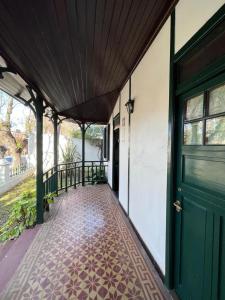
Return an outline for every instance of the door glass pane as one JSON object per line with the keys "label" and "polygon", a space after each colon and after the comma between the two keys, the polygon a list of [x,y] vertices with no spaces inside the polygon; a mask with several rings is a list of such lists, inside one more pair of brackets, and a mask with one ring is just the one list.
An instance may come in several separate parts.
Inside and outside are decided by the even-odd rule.
{"label": "door glass pane", "polygon": [[225,117],[217,117],[219,118],[208,119],[206,122],[206,144],[225,144]]}
{"label": "door glass pane", "polygon": [[201,145],[202,143],[203,124],[203,121],[198,121],[200,122],[196,122],[185,124],[184,125],[184,144],[187,145]]}
{"label": "door glass pane", "polygon": [[225,112],[225,85],[223,85],[211,91],[210,90],[209,99],[209,113],[210,115],[219,113],[224,112]]}
{"label": "door glass pane", "polygon": [[187,102],[186,113],[186,120],[191,120],[195,119],[200,118],[203,116],[203,106],[204,98],[203,94],[202,94],[198,96],[188,100]]}

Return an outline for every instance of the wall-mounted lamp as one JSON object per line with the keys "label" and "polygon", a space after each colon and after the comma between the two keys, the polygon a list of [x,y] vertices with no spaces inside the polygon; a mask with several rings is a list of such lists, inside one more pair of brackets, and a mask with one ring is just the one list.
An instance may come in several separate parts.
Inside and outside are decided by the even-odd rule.
{"label": "wall-mounted lamp", "polygon": [[128,114],[129,114],[133,113],[134,109],[134,100],[130,99],[129,99],[127,103],[125,105],[127,109]]}

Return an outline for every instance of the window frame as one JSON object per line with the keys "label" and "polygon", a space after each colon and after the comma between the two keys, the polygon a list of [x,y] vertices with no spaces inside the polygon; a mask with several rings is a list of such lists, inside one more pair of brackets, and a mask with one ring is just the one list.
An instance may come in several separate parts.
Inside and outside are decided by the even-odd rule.
{"label": "window frame", "polygon": [[[185,101],[183,111],[183,116],[184,114],[183,121],[183,146],[225,146],[225,142],[224,144],[208,144],[207,138],[206,135],[206,124],[207,120],[221,117],[225,117],[225,111],[223,112],[213,114],[209,114],[209,112],[210,92],[222,86],[225,86],[225,82],[222,83],[204,91],[202,91],[196,94],[197,95],[192,95],[191,97],[187,97],[184,101]],[[185,144],[184,141],[184,130],[185,124],[186,124],[194,123],[202,121],[203,122],[202,139],[202,143],[200,144]],[[186,119],[187,105],[188,101],[202,94],[203,94],[203,116],[201,117],[189,120]]]}

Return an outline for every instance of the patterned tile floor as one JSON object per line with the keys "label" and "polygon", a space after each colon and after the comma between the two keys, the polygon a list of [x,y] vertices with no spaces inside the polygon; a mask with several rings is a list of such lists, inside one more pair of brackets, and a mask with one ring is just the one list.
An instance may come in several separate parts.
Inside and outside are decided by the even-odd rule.
{"label": "patterned tile floor", "polygon": [[153,269],[143,257],[142,252],[135,238],[133,233],[112,193],[107,185],[98,185],[72,190],[61,195],[53,206],[50,218],[41,227],[14,276],[1,296],[0,299],[55,299],[73,299],[77,300],[90,299],[94,300],[107,299],[112,300],[133,299],[169,299]]}

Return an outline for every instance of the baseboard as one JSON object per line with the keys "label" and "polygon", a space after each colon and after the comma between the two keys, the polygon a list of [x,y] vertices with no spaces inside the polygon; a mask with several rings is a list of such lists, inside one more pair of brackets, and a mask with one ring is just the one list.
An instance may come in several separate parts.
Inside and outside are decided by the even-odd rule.
{"label": "baseboard", "polygon": [[145,243],[142,238],[132,221],[123,207],[120,202],[116,194],[112,189],[110,185],[108,183],[108,185],[111,190],[113,194],[115,199],[119,205],[128,221],[130,224],[134,232],[135,233],[137,238],[140,242],[148,257],[152,263],[156,270],[163,283],[165,282],[165,277],[156,261],[155,260],[153,256]]}

